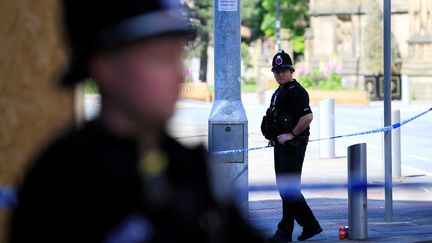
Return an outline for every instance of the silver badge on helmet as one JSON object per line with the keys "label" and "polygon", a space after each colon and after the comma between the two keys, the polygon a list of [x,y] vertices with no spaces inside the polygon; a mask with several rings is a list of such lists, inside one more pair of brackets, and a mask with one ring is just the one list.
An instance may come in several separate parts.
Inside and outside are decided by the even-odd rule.
{"label": "silver badge on helmet", "polygon": [[275,62],[277,65],[281,65],[283,62],[283,60],[279,54],[276,58]]}

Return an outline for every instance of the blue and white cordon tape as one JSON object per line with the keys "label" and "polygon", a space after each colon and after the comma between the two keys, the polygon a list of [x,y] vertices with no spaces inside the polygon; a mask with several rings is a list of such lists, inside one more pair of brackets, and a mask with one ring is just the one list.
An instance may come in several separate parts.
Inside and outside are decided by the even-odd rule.
{"label": "blue and white cordon tape", "polygon": [[[355,133],[343,135],[339,135],[325,138],[321,138],[309,140],[309,142],[315,142],[320,141],[327,140],[357,136],[378,133],[387,132],[398,128],[424,115],[431,111],[432,111],[432,107],[427,110],[412,117],[401,122],[396,123],[385,127],[366,131]],[[224,155],[228,154],[241,153],[255,150],[259,150],[268,148],[273,147],[269,145],[267,146],[256,147],[250,148],[238,149],[222,151],[217,151],[210,153],[213,155]]]}
{"label": "blue and white cordon tape", "polygon": [[0,209],[5,208],[9,208],[13,207],[16,203],[16,191],[11,187],[0,187]]}

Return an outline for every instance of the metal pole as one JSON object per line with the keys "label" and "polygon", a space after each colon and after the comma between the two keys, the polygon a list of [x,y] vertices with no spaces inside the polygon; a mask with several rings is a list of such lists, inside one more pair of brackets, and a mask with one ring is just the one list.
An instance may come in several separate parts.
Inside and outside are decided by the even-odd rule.
{"label": "metal pole", "polygon": [[408,75],[402,75],[402,100],[403,104],[409,104],[411,100],[410,83],[410,79]]}
{"label": "metal pole", "polygon": [[[397,129],[392,130],[392,150],[393,154],[392,159],[392,172],[393,178],[401,178],[401,131],[401,127],[395,128]],[[400,121],[400,110],[394,110],[393,113],[392,120],[392,124],[399,123]]]}
{"label": "metal pole", "polygon": [[[384,44],[383,42],[384,50],[384,122],[385,126],[391,125],[391,0],[384,0]],[[385,147],[384,145],[385,168],[385,218],[387,222],[393,222],[393,206],[392,183],[392,146],[391,131],[387,131],[384,135],[384,139]]]}
{"label": "metal pole", "polygon": [[276,45],[278,50],[281,49],[280,29],[280,0],[277,0],[276,3],[276,35]]}
{"label": "metal pole", "polygon": [[[320,138],[324,138],[331,137],[335,135],[335,116],[334,107],[335,103],[334,99],[328,99],[320,102],[319,105],[319,130]],[[319,150],[320,158],[335,158],[335,139],[330,139],[328,140],[321,140]]]}
{"label": "metal pole", "polygon": [[[248,147],[248,124],[246,114],[241,99],[240,42],[240,4],[239,0],[214,0],[214,66],[215,98],[209,120],[208,126],[209,138],[209,152],[237,149],[243,149]],[[219,166],[222,173],[219,178],[215,178],[217,183],[225,184],[223,181],[229,181],[235,191],[235,197],[246,218],[248,210],[248,152],[214,156],[212,163]]]}
{"label": "metal pole", "polygon": [[366,142],[361,144],[356,144],[348,147],[348,215],[349,237],[350,240],[366,240],[368,236],[368,230],[367,223],[368,219],[367,210],[367,171],[366,160],[367,156],[366,147]]}

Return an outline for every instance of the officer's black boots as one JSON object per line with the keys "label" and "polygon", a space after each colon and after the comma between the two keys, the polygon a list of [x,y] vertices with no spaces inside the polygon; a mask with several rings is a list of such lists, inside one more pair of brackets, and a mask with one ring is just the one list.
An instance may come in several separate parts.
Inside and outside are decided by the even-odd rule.
{"label": "officer's black boots", "polygon": [[279,243],[292,242],[292,238],[291,234],[288,234],[284,232],[279,229],[278,229],[273,236],[268,239],[268,242],[271,243]]}
{"label": "officer's black boots", "polygon": [[322,232],[324,230],[320,227],[317,228],[313,230],[304,229],[300,236],[297,238],[299,242],[300,241],[304,241],[315,236],[316,235]]}

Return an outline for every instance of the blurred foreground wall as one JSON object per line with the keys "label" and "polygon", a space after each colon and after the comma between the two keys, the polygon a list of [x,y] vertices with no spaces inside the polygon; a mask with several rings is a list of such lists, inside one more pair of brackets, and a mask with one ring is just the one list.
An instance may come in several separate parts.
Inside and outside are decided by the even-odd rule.
{"label": "blurred foreground wall", "polygon": [[[30,158],[37,154],[42,147],[66,126],[72,124],[74,120],[74,103],[72,92],[61,91],[55,81],[65,62],[65,56],[62,49],[63,45],[60,35],[58,14],[59,0],[0,0],[0,186],[15,185],[21,178],[23,171],[28,165]],[[5,231],[8,212],[0,208],[0,242],[5,242]]]}

